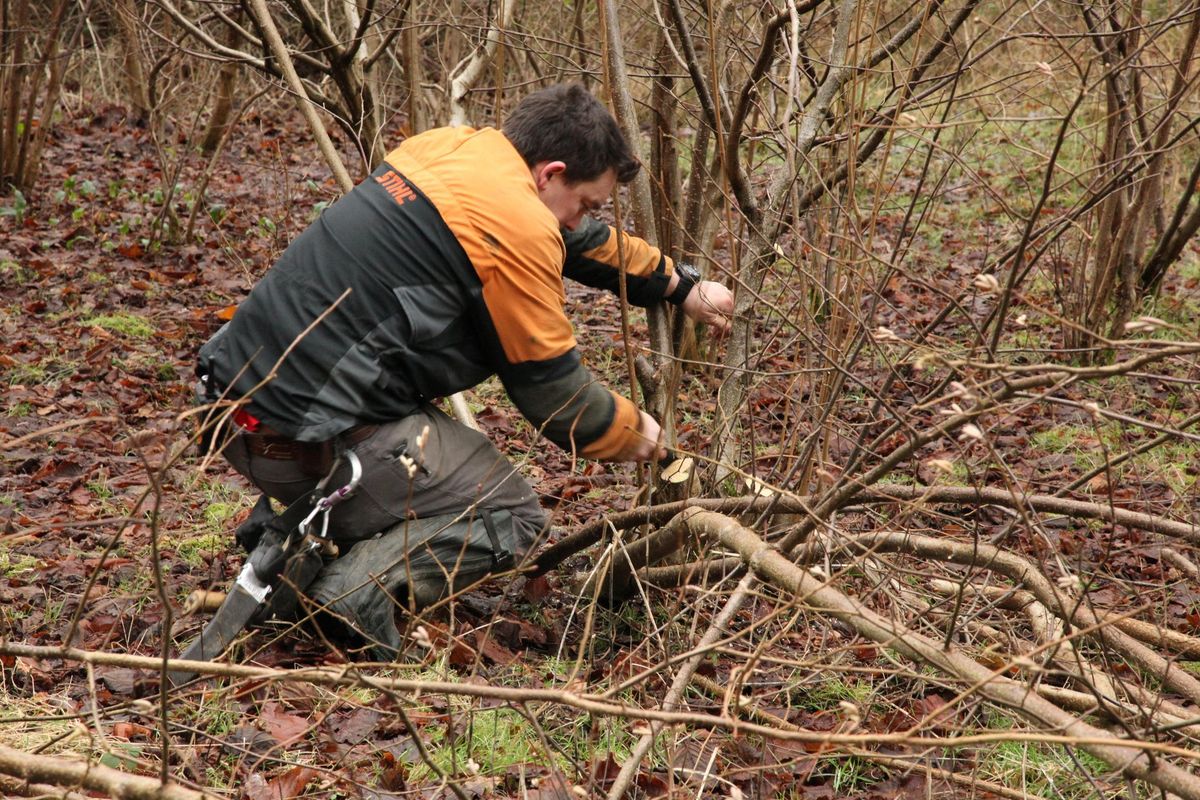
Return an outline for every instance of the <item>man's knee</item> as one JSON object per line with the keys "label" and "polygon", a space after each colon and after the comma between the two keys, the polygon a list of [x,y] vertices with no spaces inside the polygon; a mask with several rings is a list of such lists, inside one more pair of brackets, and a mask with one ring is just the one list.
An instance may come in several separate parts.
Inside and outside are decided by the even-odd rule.
{"label": "man's knee", "polygon": [[506,510],[488,510],[414,520],[398,524],[372,538],[355,544],[346,554],[326,566],[309,589],[312,600],[334,618],[351,627],[372,646],[374,655],[382,659],[394,656],[402,642],[393,617],[398,608],[418,613],[464,590],[489,575],[509,569],[538,531],[537,522],[519,517]]}

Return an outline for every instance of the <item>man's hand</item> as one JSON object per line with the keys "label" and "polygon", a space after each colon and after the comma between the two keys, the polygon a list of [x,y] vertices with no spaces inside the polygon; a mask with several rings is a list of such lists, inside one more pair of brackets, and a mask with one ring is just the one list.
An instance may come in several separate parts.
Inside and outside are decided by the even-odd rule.
{"label": "man's hand", "polygon": [[691,290],[680,307],[689,318],[708,325],[723,333],[729,331],[734,309],[734,300],[732,292],[721,283],[713,281],[700,281]]}
{"label": "man's hand", "polygon": [[654,418],[644,411],[639,411],[640,420],[638,430],[624,449],[617,454],[613,460],[618,461],[631,461],[640,462],[661,460],[667,456],[667,450],[660,440],[662,435],[660,425]]}

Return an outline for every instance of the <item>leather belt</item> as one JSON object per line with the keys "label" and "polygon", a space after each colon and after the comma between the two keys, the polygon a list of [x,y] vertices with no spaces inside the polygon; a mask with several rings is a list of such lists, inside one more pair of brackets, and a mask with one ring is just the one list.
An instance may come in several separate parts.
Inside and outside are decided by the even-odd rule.
{"label": "leather belt", "polygon": [[[331,460],[333,451],[333,440],[318,442],[302,442],[284,437],[264,426],[254,433],[243,431],[241,435],[250,454],[269,459],[310,463]],[[360,443],[378,430],[379,425],[361,425],[344,432],[336,438],[349,447]]]}

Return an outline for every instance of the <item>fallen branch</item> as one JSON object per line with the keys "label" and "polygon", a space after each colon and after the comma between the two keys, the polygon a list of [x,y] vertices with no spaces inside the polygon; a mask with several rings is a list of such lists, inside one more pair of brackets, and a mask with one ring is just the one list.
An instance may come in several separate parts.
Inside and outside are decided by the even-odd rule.
{"label": "fallen branch", "polygon": [[1172,548],[1166,547],[1160,548],[1160,557],[1178,569],[1193,580],[1200,580],[1200,568],[1195,563]]}
{"label": "fallen branch", "polygon": [[[611,569],[607,571],[607,580],[602,572],[597,574],[591,580],[596,581],[606,580],[599,596],[620,601],[627,598],[635,585],[635,574],[643,568],[654,564],[682,548],[687,531],[684,514],[681,514],[647,536],[624,545],[625,558],[614,558]],[[595,586],[590,582],[580,591],[583,596],[595,596]]]}
{"label": "fallen branch", "polygon": [[[904,767],[908,770],[923,772],[949,782],[955,783],[1014,800],[1028,800],[1029,795],[1023,791],[1016,790],[966,774],[944,769],[925,763],[917,763],[920,755],[904,756],[888,755],[869,750],[861,749],[853,751],[853,755],[882,764]],[[740,710],[763,723],[785,730],[801,730],[798,726],[761,708],[755,702],[739,705]],[[718,700],[724,701],[728,692],[728,687],[701,675],[695,675],[692,682]]]}
{"label": "fallen branch", "polygon": [[973,691],[993,702],[1011,709],[1032,722],[1048,729],[1070,733],[1094,742],[1080,747],[1128,777],[1139,779],[1189,800],[1200,800],[1200,777],[1160,758],[1153,758],[1140,743],[1119,739],[1081,720],[1040,697],[1027,686],[1002,677],[959,652],[949,649],[893,620],[888,619],[805,572],[753,533],[727,517],[709,512],[700,512],[690,516],[688,523],[694,532],[708,536],[737,551],[747,563],[752,572],[780,589],[793,594],[799,603],[819,614],[831,616],[852,627],[861,635],[906,657],[931,665],[968,684]]}
{"label": "fallen branch", "polygon": [[[1083,519],[1099,519],[1130,528],[1152,532],[1200,545],[1200,526],[1104,504],[1039,494],[1022,495],[999,489],[967,487],[890,485],[886,487],[874,486],[853,497],[853,504],[869,505],[892,502],[914,502],[971,506],[995,505],[1015,509],[1025,509]],[[776,514],[810,514],[812,497],[782,494],[774,497],[740,497],[717,499],[695,499],[654,506],[643,506],[603,517],[544,549],[532,564],[532,576],[544,574],[575,554],[601,541],[609,530],[623,530],[642,525],[661,525],[687,508],[696,508],[733,515],[771,511]]]}
{"label": "fallen branch", "polygon": [[58,800],[90,800],[86,795],[62,787],[52,786],[47,784],[33,783],[0,774],[0,791],[4,792],[6,797],[54,798]]}
{"label": "fallen branch", "polygon": [[[1058,626],[1057,641],[1069,648],[1065,658],[1057,658],[1056,662],[1069,672],[1072,664],[1087,665],[1085,674],[1080,675],[1094,691],[1087,695],[1098,706],[1097,693],[1104,698],[1102,707],[1094,710],[1105,712],[1115,719],[1122,719],[1115,712],[1120,710],[1131,716],[1150,717],[1158,726],[1187,727],[1189,735],[1196,736],[1200,731],[1191,719],[1194,715],[1156,693],[1101,672],[1088,662],[1083,661],[1069,639],[1063,636],[1060,622]],[[959,592],[982,596],[1002,608],[1025,611],[1028,615],[1032,609],[1037,616],[1047,615],[1051,612],[1028,591],[1006,589],[992,586],[980,587],[933,579],[931,586],[938,594],[953,595]],[[1111,624],[1121,628],[1123,622],[1141,622],[1125,617],[1100,614],[1101,624]],[[1122,703],[1115,690],[1119,686],[1132,703]],[[1031,625],[1036,633],[1047,621],[1034,622],[1031,616]],[[1041,643],[1046,646],[1055,643],[1051,637]],[[1047,647],[1039,647],[1040,652]],[[1072,710],[1082,710],[1072,706]]]}
{"label": "fallen branch", "polygon": [[[1122,615],[1098,611],[1097,616],[1100,621],[1110,624],[1145,643],[1155,645],[1190,659],[1200,659],[1200,639],[1189,635],[1148,622]],[[995,587],[972,587],[971,591],[979,592],[992,601],[996,601],[1006,608],[1022,609],[1031,602],[1037,602],[1033,595],[1026,591],[1011,591]],[[959,585],[944,581],[932,581],[931,586],[940,593],[945,594],[957,589]]]}
{"label": "fallen branch", "polygon": [[[666,710],[673,710],[683,697],[697,669],[707,654],[707,650],[725,633],[725,629],[747,601],[752,597],[752,590],[757,582],[753,575],[747,575],[741,581],[720,612],[713,620],[702,637],[698,646],[699,652],[682,665],[663,700],[662,707]],[[652,723],[649,731],[641,737],[624,763],[607,796],[608,800],[622,800],[640,769],[640,763],[649,751],[662,728],[661,724]]]}
{"label": "fallen branch", "polygon": [[[26,782],[49,783],[56,787],[75,788],[102,793],[116,800],[220,800],[219,796],[173,784],[165,784],[156,779],[127,773],[97,764],[58,757],[38,755],[0,745],[0,772]],[[75,792],[64,792],[61,796],[74,796]]]}
{"label": "fallen branch", "polygon": [[85,425],[89,426],[98,426],[103,423],[113,423],[118,421],[116,417],[103,416],[105,417],[89,417],[69,420],[37,430],[27,434],[0,442],[0,451],[12,449],[35,439],[46,436],[71,428]]}
{"label": "fallen branch", "polygon": [[[394,671],[396,664],[352,665],[339,668],[301,668],[288,670],[197,661],[167,660],[166,669],[225,676],[255,682],[286,681],[325,686],[364,687],[416,695],[440,694],[493,700],[516,705],[531,703],[555,703],[591,714],[727,731],[821,745],[872,746],[953,747],[1015,740],[1069,745],[1102,744],[1112,740],[1106,733],[1098,739],[1037,732],[1023,733],[1018,737],[1007,731],[940,737],[901,733],[842,734],[825,731],[785,731],[724,716],[682,711],[674,712],[641,708],[595,695],[559,689],[515,688],[483,684],[377,677],[364,672],[371,666]],[[0,654],[35,659],[68,660],[82,663],[130,667],[160,674],[164,663],[159,657],[138,656],[65,647],[47,647],[0,641]],[[1148,741],[1136,744],[1141,749],[1200,761],[1200,754],[1169,743]]]}

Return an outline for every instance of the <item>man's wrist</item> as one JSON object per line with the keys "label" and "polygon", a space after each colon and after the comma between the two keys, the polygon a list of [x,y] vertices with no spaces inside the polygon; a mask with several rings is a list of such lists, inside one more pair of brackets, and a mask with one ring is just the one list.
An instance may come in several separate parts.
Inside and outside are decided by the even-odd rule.
{"label": "man's wrist", "polygon": [[700,273],[694,266],[679,261],[675,267],[675,274],[678,279],[676,287],[671,293],[664,298],[667,302],[677,306],[681,306],[700,279]]}

